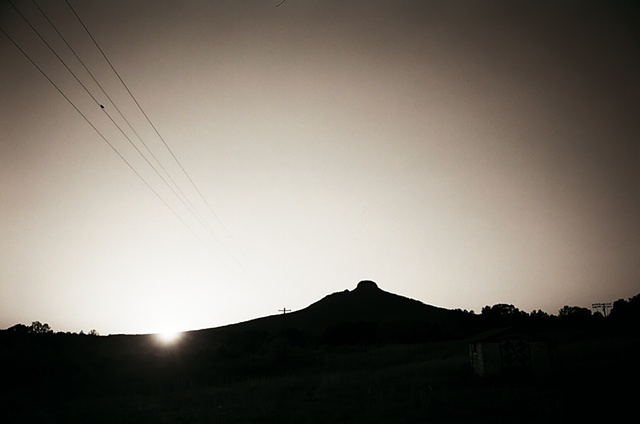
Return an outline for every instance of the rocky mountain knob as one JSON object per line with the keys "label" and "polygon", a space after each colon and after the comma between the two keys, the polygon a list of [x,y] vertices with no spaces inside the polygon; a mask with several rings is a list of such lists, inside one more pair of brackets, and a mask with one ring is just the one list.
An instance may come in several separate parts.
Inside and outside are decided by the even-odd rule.
{"label": "rocky mountain knob", "polygon": [[359,282],[356,288],[356,290],[372,290],[379,289],[378,285],[373,281],[368,280],[364,280]]}

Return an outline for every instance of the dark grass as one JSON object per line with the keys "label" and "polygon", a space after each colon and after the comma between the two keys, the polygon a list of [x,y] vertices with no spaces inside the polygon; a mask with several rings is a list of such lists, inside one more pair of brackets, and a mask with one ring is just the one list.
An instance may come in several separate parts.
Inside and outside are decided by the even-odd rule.
{"label": "dark grass", "polygon": [[303,369],[238,378],[212,384],[156,391],[155,393],[135,392],[126,395],[78,396],[72,399],[42,400],[35,408],[28,400],[10,416],[8,422],[77,423],[375,423],[459,423],[472,421],[482,423],[548,423],[567,422],[563,408],[563,395],[555,383],[530,381],[524,382],[478,381],[470,377],[466,342],[443,342],[414,345],[398,345],[373,348],[353,348],[316,352],[317,362]]}
{"label": "dark grass", "polygon": [[[610,421],[615,416],[633,413],[634,393],[625,388],[638,379],[637,353],[640,349],[639,337],[566,337],[557,343],[554,367],[544,379],[477,379],[472,377],[469,366],[468,345],[465,340],[415,344],[374,346],[346,346],[331,348],[303,348],[278,342],[268,345],[268,349],[238,358],[212,355],[192,356],[203,363],[189,364],[174,352],[155,363],[148,358],[157,358],[156,352],[130,363],[127,358],[139,358],[122,354],[115,362],[111,359],[118,351],[81,361],[59,362],[68,373],[52,372],[49,384],[37,389],[38,379],[32,375],[19,393],[6,386],[0,422],[7,423],[333,423],[555,423]],[[75,374],[84,367],[97,367],[99,372],[83,382]],[[40,371],[56,364],[55,360],[42,364],[34,364]]]}

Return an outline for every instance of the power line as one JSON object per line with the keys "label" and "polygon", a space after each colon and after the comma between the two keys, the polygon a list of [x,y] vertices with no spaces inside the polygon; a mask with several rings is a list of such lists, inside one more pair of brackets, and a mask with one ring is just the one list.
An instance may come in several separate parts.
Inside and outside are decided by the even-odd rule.
{"label": "power line", "polygon": [[[210,234],[213,238],[217,240],[216,236],[204,221],[193,205],[186,196],[182,193],[189,205],[185,201],[168,182],[146,156],[108,113],[86,86],[80,80],[60,56],[31,23],[16,7],[10,0],[8,1],[11,5],[21,17],[38,36],[62,64],[74,77],[96,104],[100,106],[114,126],[116,127],[129,143],[154,171],[180,201]],[[98,82],[94,76],[67,41],[57,29],[53,23],[34,0],[33,2],[56,32],[63,40],[67,46],[89,74],[118,111],[121,117],[126,121],[142,143],[156,160],[160,166],[165,170],[155,156],[133,128],[129,122],[119,110],[110,97]],[[182,192],[179,187],[174,180],[174,183],[180,192]],[[173,182],[173,180],[166,170],[164,171]]]}
{"label": "power line", "polygon": [[[121,118],[125,121],[129,128],[135,135],[165,174],[190,206],[185,205],[197,214],[197,211],[189,199],[155,155],[135,129],[130,122],[124,115],[111,97],[106,91],[76,52],[75,50],[61,33],[44,11],[35,0],[31,0],[40,12],[73,54],[113,106],[116,110]],[[112,121],[124,135],[124,133],[109,115],[109,117]],[[175,195],[180,198],[180,196],[172,189]],[[144,156],[139,150],[138,152]],[[199,220],[203,220],[200,216]],[[134,144],[129,140],[132,145]],[[150,166],[154,166],[149,163]],[[165,181],[168,186],[169,184]],[[100,105],[104,109],[105,108]]]}
{"label": "power line", "polygon": [[178,165],[193,187],[207,206],[210,211],[231,239],[233,239],[230,233],[224,224],[215,212],[210,204],[195,183],[166,141],[157,128],[153,123],[137,99],[107,56],[83,21],[68,0],[64,0],[93,42],[96,47],[100,52],[132,99],[164,145],[174,160]]}
{"label": "power line", "polygon": [[[226,233],[230,240],[237,245],[231,234],[198,187],[159,131],[147,114],[144,109],[109,59],[106,54],[74,8],[68,0],[65,1],[67,5],[92,41],[105,60],[119,80],[156,134],[179,167],[187,178],[192,186],[206,205],[211,213],[215,218]],[[242,266],[232,253],[223,245],[223,246],[239,265]]]}
{"label": "power line", "polygon": [[[107,115],[111,121],[134,148],[145,160],[148,164],[179,199],[187,209],[191,209],[185,202],[164,178],[156,168],[130,138],[106,111],[104,107],[93,95],[71,70],[61,58],[26,18],[25,16],[18,11],[21,16],[53,53],[72,74],[85,90]],[[120,115],[126,122],[147,150],[165,172],[169,178],[173,181],[171,177],[146,144],[132,126],[95,77],[65,38],[56,27],[46,14],[40,7],[35,0],[31,0],[34,4],[74,55],[94,81],[113,105]],[[179,187],[174,181],[174,185],[181,191]]]}
{"label": "power line", "polygon": [[[122,118],[137,137],[149,153],[182,195],[182,198],[163,176],[149,159],[136,145],[76,74],[19,9],[9,0],[10,4],[13,8],[74,78],[91,98],[102,110],[112,123],[142,157],[186,208],[200,223],[214,239],[218,241],[240,267],[244,269],[243,265],[236,257],[214,233],[188,197],[154,154],[119,108],[70,44],[35,0],[31,0],[37,8],[82,66],[102,92],[106,96]],[[4,34],[39,71],[127,165],[181,222],[197,237],[204,241],[184,219],[169,204],[123,155],[97,128],[89,119],[73,102],[16,42],[3,30]],[[69,7],[120,81],[135,103],[191,184],[230,238],[234,242],[233,238],[193,180],[176,156],[115,68],[79,16],[68,1],[65,1]]]}
{"label": "power line", "polygon": [[[81,81],[78,77],[70,68],[47,41],[44,38],[40,33],[12,2],[13,1],[9,0],[10,4],[14,9],[36,34],[68,71],[72,74],[75,79],[83,88],[96,104],[101,106],[101,109],[104,110],[104,108],[91,92]],[[138,148],[115,121],[113,120],[111,116],[107,114],[107,115],[112,122],[135,149],[145,160],[148,164],[158,175],[163,181],[183,203],[189,210],[189,208],[175,191],[161,175],[156,168],[152,165],[148,159]],[[67,44],[74,54],[76,52]],[[53,26],[50,20],[47,19],[52,26]],[[88,73],[93,76],[87,68]],[[54,25],[54,29],[59,33]],[[160,195],[154,190],[155,194]],[[132,167],[132,166],[128,161],[127,163]],[[62,36],[64,42],[67,43]],[[118,155],[122,156],[118,151]],[[114,145],[109,144],[114,148]],[[41,12],[43,11],[38,7]]]}
{"label": "power line", "polygon": [[195,232],[177,213],[142,176],[132,165],[98,129],[87,117],[73,102],[43,70],[13,39],[5,30],[0,27],[0,30],[7,38],[36,68],[54,87],[76,111],[93,129],[100,137],[127,165],[141,180],[163,203],[196,237],[200,237]]}
{"label": "power line", "polygon": [[[155,171],[158,176],[176,196],[181,202],[199,221],[205,228],[205,229],[209,230],[207,225],[202,218],[199,213],[195,210],[191,210],[185,201],[178,195],[174,189],[158,171],[154,166],[148,159],[133,142],[130,138],[115,121],[111,115],[107,111],[105,107],[100,107],[112,123],[120,132],[134,148],[143,158],[150,167]],[[209,231],[212,237],[213,237],[217,240],[216,236]]]}
{"label": "power line", "polygon": [[46,40],[42,36],[40,33],[29,21],[22,13],[14,4],[11,0],[9,0],[9,3],[12,7],[21,17],[29,26],[36,34],[40,39],[49,49],[63,65],[72,75],[76,80],[84,89],[94,101],[98,106],[100,103],[87,88],[77,76],[62,59]]}

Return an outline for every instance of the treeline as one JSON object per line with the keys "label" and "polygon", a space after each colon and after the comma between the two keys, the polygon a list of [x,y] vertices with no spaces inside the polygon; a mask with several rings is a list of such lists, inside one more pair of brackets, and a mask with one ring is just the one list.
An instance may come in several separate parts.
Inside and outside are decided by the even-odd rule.
{"label": "treeline", "polygon": [[[434,342],[467,338],[495,328],[514,327],[542,332],[549,332],[578,329],[598,329],[606,332],[625,331],[637,331],[636,323],[640,321],[640,294],[627,299],[620,299],[607,306],[606,315],[600,310],[593,310],[579,306],[564,306],[554,315],[538,309],[528,313],[510,304],[502,303],[483,307],[480,314],[470,311],[458,309],[446,320],[435,321],[419,319],[385,320],[382,316],[379,321],[358,321],[342,322],[327,327],[315,340],[315,345],[326,346],[404,344]],[[298,332],[282,333],[292,344],[301,345],[300,340],[308,342],[311,338]]]}
{"label": "treeline", "polygon": [[[33,321],[31,325],[29,326],[20,323],[13,326],[5,330],[10,333],[21,334],[54,334],[54,332],[51,328],[48,323],[42,323],[38,321]],[[94,328],[87,333],[84,333],[84,331],[80,331],[80,333],[66,332],[55,332],[55,334],[78,335],[98,336],[99,334]]]}
{"label": "treeline", "polygon": [[[586,307],[564,305],[556,315],[549,314],[541,310],[535,310],[530,313],[525,312],[510,304],[499,304],[483,307],[479,316],[482,327],[494,327],[517,326],[535,327],[541,329],[547,329],[573,327],[587,327],[593,325],[611,325],[624,328],[629,327],[640,321],[640,293],[626,300],[621,298],[611,304],[607,304],[606,309],[594,311]],[[461,313],[468,315],[476,315],[473,311],[469,312],[457,310]]]}

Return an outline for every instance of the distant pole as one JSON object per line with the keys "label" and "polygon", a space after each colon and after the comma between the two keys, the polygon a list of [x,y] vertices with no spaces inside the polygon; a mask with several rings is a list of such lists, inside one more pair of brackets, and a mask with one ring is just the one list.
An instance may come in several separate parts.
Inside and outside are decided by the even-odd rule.
{"label": "distant pole", "polygon": [[286,308],[280,309],[277,311],[282,312],[283,316],[282,326],[283,332],[286,326],[286,314],[287,312],[291,312],[291,310]]}
{"label": "distant pole", "polygon": [[611,309],[612,305],[612,303],[594,303],[593,305],[592,303],[592,308],[598,310],[598,309],[602,309],[604,317],[607,317],[607,310]]}

